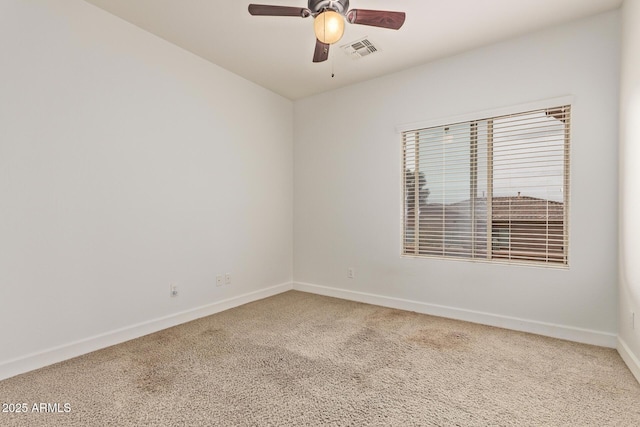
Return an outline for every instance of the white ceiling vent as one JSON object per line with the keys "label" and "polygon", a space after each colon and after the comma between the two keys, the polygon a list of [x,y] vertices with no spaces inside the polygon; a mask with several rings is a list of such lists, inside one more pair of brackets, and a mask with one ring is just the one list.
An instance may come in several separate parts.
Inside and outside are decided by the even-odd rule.
{"label": "white ceiling vent", "polygon": [[379,52],[379,48],[372,43],[367,37],[360,39],[342,46],[341,47],[345,52],[346,54],[354,59],[357,59]]}

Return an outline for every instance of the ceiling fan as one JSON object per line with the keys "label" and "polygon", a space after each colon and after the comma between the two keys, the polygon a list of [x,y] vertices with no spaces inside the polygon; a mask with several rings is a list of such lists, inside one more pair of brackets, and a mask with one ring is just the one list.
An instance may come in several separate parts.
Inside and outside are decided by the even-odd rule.
{"label": "ceiling fan", "polygon": [[304,8],[284,6],[253,4],[248,5],[249,13],[254,16],[289,16],[306,18],[310,16],[314,17],[314,29],[316,37],[316,44],[313,57],[313,62],[320,62],[328,60],[329,46],[339,41],[344,32],[345,18],[349,23],[365,25],[397,30],[403,25],[405,18],[405,12],[358,9],[349,9],[349,0],[308,0],[308,7]]}

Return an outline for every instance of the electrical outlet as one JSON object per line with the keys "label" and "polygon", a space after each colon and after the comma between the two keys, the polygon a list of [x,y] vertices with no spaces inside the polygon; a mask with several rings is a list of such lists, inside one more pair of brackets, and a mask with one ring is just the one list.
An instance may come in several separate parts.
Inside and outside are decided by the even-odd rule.
{"label": "electrical outlet", "polygon": [[170,296],[173,297],[177,297],[178,295],[178,288],[177,284],[171,284],[170,287]]}
{"label": "electrical outlet", "polygon": [[223,276],[221,275],[217,275],[216,278],[216,286],[222,286],[223,284]]}
{"label": "electrical outlet", "polygon": [[352,279],[356,278],[355,277],[355,272],[354,268],[350,267],[347,270],[347,278]]}
{"label": "electrical outlet", "polygon": [[231,283],[231,275],[230,273],[226,273],[224,277],[224,280],[226,285],[230,285]]}

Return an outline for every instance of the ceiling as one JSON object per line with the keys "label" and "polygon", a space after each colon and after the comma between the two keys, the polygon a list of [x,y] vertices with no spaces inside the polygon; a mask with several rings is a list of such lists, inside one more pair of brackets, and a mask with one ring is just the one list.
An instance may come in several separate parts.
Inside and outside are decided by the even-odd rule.
{"label": "ceiling", "polygon": [[[398,31],[347,23],[344,38],[330,48],[329,60],[321,63],[312,63],[315,41],[312,18],[250,16],[247,9],[249,3],[302,7],[308,6],[306,0],[85,0],[137,26],[276,93],[293,100],[380,76],[539,29],[617,8],[623,0],[350,0],[350,8],[403,11],[407,14],[404,26]],[[380,50],[374,54],[355,59],[339,47],[366,36]]]}

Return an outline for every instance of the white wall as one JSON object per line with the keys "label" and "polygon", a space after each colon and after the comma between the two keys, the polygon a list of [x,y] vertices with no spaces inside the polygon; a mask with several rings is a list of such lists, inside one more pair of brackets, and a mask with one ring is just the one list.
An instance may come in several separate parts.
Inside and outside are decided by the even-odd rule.
{"label": "white wall", "polygon": [[[391,305],[610,346],[616,346],[617,318],[617,134],[619,67],[619,15],[616,11],[479,49],[371,81],[297,101],[294,105],[294,286],[306,290]],[[418,121],[433,120],[567,95],[573,95],[571,167],[570,269],[563,270],[444,260],[401,258],[401,139],[395,130],[397,125]],[[356,279],[346,278],[347,267],[355,267]]]}
{"label": "white wall", "polygon": [[[0,320],[0,378],[124,338],[183,321],[190,315],[177,316],[197,308],[231,300],[242,302],[276,285],[292,285],[292,102],[205,61],[80,0],[50,1],[3,0],[0,4]],[[215,275],[232,273],[232,285],[215,287]],[[169,298],[169,285],[176,281],[180,296]],[[143,327],[124,333],[136,325]]]}
{"label": "white wall", "polygon": [[[620,123],[620,267],[619,342],[618,349],[640,382],[640,262],[640,188],[640,106],[640,58],[638,54],[640,50],[640,3],[636,0],[625,0],[622,10],[622,53]],[[635,329],[632,329],[631,312],[636,314]]]}

